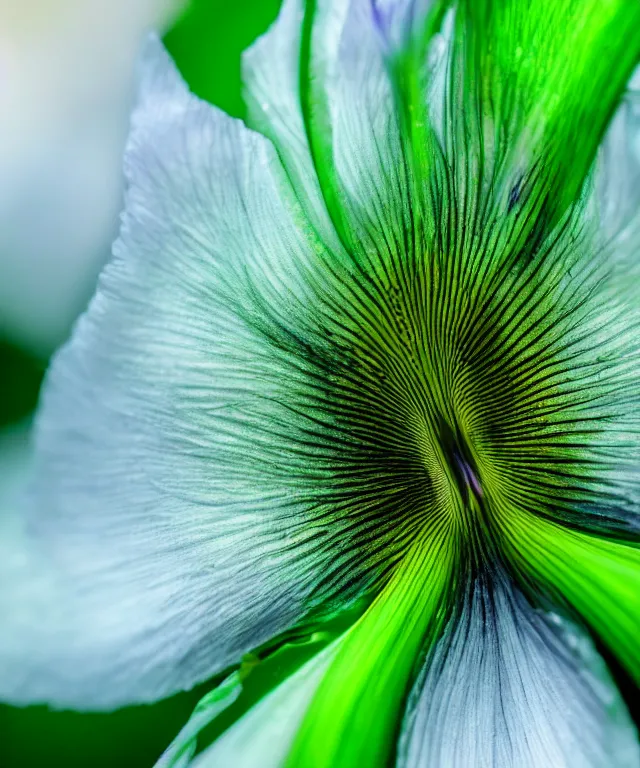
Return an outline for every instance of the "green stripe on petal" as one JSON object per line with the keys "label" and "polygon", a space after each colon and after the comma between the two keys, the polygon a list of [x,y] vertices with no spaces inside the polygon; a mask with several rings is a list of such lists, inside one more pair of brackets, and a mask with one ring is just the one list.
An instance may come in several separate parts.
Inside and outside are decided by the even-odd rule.
{"label": "green stripe on petal", "polygon": [[419,653],[438,633],[444,621],[447,589],[454,579],[455,546],[452,541],[450,526],[440,525],[434,529],[429,537],[417,540],[369,609],[345,637],[308,710],[286,764],[290,768],[348,768],[352,766],[381,765],[391,752],[407,693],[417,666]]}
{"label": "green stripe on petal", "polygon": [[404,130],[418,177],[413,204],[425,197],[419,213],[429,221],[441,195],[445,197],[449,215],[459,206],[459,227],[467,227],[495,205],[503,216],[515,209],[520,211],[520,243],[553,227],[577,198],[607,128],[640,55],[640,3],[623,0],[535,0],[526,4],[516,0],[444,0],[427,5],[427,12],[418,14],[402,45],[395,45],[390,58]]}
{"label": "green stripe on petal", "polygon": [[[265,711],[264,701],[279,700],[286,704],[292,687],[296,688],[296,680],[304,680],[309,670],[321,666],[321,660],[332,656],[335,650],[328,650],[354,621],[356,611],[361,614],[361,609],[355,605],[352,611],[344,611],[332,621],[324,622],[317,631],[310,625],[289,637],[283,637],[274,649],[267,646],[245,656],[241,665],[199,701],[187,723],[157,763],[156,768],[182,768],[189,765],[197,751],[206,754],[208,759],[218,754],[212,743],[225,742],[224,750],[247,726],[247,722],[256,720],[255,710]],[[231,739],[226,732],[233,732]]]}
{"label": "green stripe on petal", "polygon": [[636,681],[640,683],[640,547],[637,543],[621,542],[581,532],[523,513],[512,516],[508,530],[508,543],[513,559],[525,573],[531,574],[551,588],[558,590],[582,615],[626,667]]}
{"label": "green stripe on petal", "polygon": [[300,60],[300,100],[308,142],[313,162],[328,209],[341,240],[354,260],[373,272],[378,254],[389,252],[398,256],[408,248],[407,236],[411,221],[411,211],[409,170],[405,165],[399,118],[394,108],[393,86],[385,60],[380,32],[376,26],[371,0],[354,0],[350,2],[309,0],[306,5],[302,28]]}
{"label": "green stripe on petal", "polygon": [[482,148],[481,160],[486,180],[496,180],[516,172],[530,175],[531,198],[544,195],[550,221],[555,221],[575,198],[592,163],[596,151],[640,54],[640,3],[623,0],[552,0],[538,0],[525,4],[516,0],[465,0],[459,4],[456,39],[465,85],[465,96],[457,126],[458,134],[472,132],[466,149],[473,151],[472,141]]}
{"label": "green stripe on petal", "polygon": [[[329,212],[342,242],[348,242],[350,238],[343,216],[342,207],[338,198],[338,185],[333,158],[331,125],[327,95],[321,85],[327,75],[326,68],[339,43],[339,35],[335,33],[341,24],[334,7],[333,15],[337,17],[323,25],[323,39],[319,39],[317,30],[314,38],[314,32],[319,11],[316,0],[307,0],[305,7],[300,48],[300,99],[306,133],[313,162]],[[312,51],[317,48],[323,51],[323,59],[318,67],[319,72],[313,73]],[[342,4],[343,13],[348,9],[348,4]],[[323,9],[323,14],[328,15],[329,11]],[[330,32],[333,32],[333,41],[331,42]]]}
{"label": "green stripe on petal", "polygon": [[277,148],[300,203],[317,233],[334,253],[340,253],[340,244],[328,214],[311,155],[300,98],[300,81],[302,77],[300,64],[302,32],[300,20],[304,14],[305,0],[283,0],[280,14],[272,27],[243,54],[242,63],[245,100],[247,104],[247,125],[269,138]]}

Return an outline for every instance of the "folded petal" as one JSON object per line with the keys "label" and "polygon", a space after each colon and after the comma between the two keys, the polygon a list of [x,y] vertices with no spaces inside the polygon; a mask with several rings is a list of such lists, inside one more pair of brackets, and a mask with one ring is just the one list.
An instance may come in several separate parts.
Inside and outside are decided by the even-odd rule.
{"label": "folded petal", "polygon": [[[274,140],[301,195],[316,214],[326,205],[338,236],[353,258],[369,264],[369,268],[382,269],[376,260],[389,259],[405,245],[405,233],[410,230],[409,171],[405,163],[391,80],[385,64],[384,41],[375,4],[368,0],[313,2],[304,4],[297,0],[287,0],[273,29],[246,54],[245,65],[251,123]],[[325,233],[324,211],[316,217]],[[334,246],[335,233],[326,235]],[[401,3],[407,13],[411,3]]]}
{"label": "folded petal", "polygon": [[272,140],[284,162],[297,194],[310,219],[328,245],[339,250],[340,244],[326,207],[311,153],[300,100],[300,58],[302,39],[302,25],[305,5],[304,0],[284,0],[278,19],[267,33],[261,37],[243,54],[242,63],[249,126],[259,131]]}
{"label": "folded petal", "polygon": [[469,768],[492,765],[534,768],[541,766],[579,766],[583,768],[633,768],[640,765],[640,750],[636,731],[621,699],[587,635],[558,616],[537,612],[504,574],[480,578],[471,583],[463,605],[428,658],[411,695],[399,745],[398,766],[402,768],[426,768],[430,766]]}
{"label": "folded petal", "polygon": [[306,663],[293,675],[261,700],[245,715],[221,735],[215,742],[193,761],[193,768],[215,768],[228,765],[237,768],[281,768],[285,763],[292,744],[308,707],[330,664],[335,657],[342,640],[337,640]]}
{"label": "folded petal", "polygon": [[190,764],[197,748],[197,739],[200,732],[213,722],[217,717],[236,701],[242,690],[240,673],[236,670],[199,701],[189,720],[163,754],[157,763],[155,768],[184,768]]}

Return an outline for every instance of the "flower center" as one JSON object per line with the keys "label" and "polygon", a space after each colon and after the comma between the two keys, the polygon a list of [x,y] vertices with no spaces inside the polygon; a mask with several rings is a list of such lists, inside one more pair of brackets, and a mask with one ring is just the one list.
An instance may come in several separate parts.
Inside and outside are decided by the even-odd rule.
{"label": "flower center", "polygon": [[461,497],[465,503],[473,496],[478,500],[484,496],[477,467],[471,451],[465,439],[460,433],[456,433],[450,426],[445,424],[441,429],[440,440],[446,459]]}

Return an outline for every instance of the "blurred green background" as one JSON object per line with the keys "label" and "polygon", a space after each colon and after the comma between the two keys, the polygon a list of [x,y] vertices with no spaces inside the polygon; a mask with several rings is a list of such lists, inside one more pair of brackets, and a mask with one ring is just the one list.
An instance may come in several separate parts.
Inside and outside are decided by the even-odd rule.
{"label": "blurred green background", "polygon": [[[51,711],[44,707],[18,709],[0,705],[0,768],[25,768],[60,765],[68,768],[137,767],[151,766],[188,718],[195,704],[210,686],[205,684],[194,691],[176,696],[152,706],[132,707],[108,714],[85,714]],[[245,110],[241,94],[240,53],[273,22],[281,0],[193,0],[166,35],[165,41],[185,78],[195,92],[235,116],[243,117]],[[0,429],[28,417],[37,402],[38,391],[47,362],[4,338],[0,327]]]}

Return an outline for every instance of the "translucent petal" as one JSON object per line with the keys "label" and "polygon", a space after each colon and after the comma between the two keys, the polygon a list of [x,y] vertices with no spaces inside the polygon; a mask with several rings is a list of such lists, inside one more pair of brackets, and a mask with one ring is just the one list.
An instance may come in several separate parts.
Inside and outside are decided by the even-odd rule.
{"label": "translucent petal", "polygon": [[197,738],[200,732],[237,699],[241,691],[241,679],[238,671],[234,671],[231,675],[199,701],[189,720],[156,764],[156,768],[184,768],[190,764],[197,747]]}

